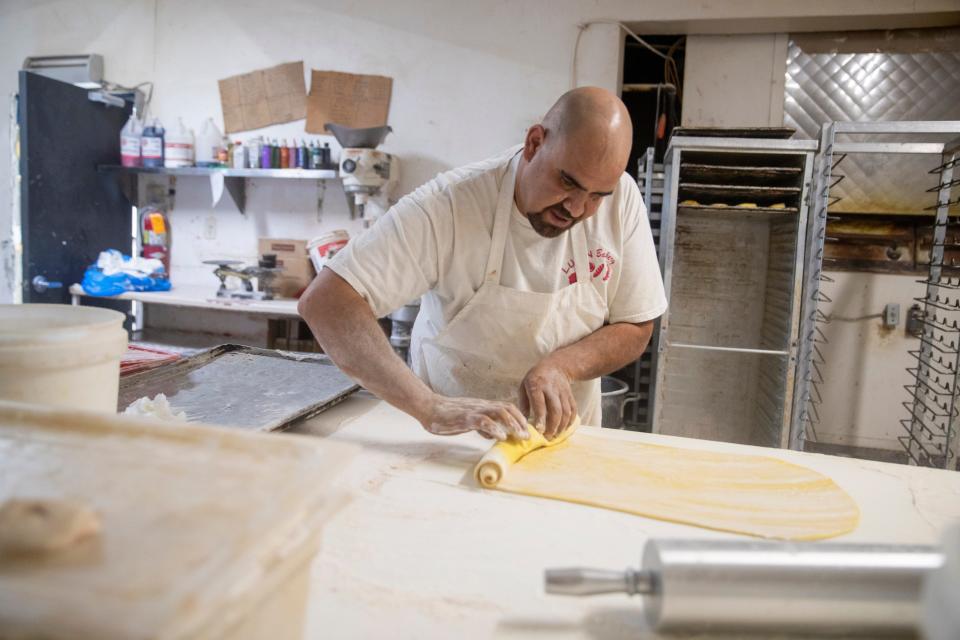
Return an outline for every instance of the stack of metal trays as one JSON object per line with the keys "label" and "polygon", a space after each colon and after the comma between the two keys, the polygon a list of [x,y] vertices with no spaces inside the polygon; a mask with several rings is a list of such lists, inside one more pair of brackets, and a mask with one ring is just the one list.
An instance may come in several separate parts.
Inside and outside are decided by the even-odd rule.
{"label": "stack of metal trays", "polygon": [[[684,160],[680,167],[679,198],[678,207],[721,212],[728,208],[759,214],[798,214],[803,184],[803,167],[798,165],[796,158],[788,155],[692,152],[684,153]],[[758,159],[763,159],[763,165],[756,164]]]}

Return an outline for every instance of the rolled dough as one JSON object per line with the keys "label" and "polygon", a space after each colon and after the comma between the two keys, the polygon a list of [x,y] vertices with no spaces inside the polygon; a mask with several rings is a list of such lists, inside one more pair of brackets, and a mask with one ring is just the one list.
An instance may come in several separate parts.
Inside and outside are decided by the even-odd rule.
{"label": "rolled dough", "polygon": [[860,511],[852,498],[831,479],[815,471],[770,457],[702,451],[603,438],[579,433],[574,437],[545,448],[531,447],[509,464],[512,449],[503,450],[502,443],[494,446],[508,462],[509,472],[502,470],[497,482],[486,484],[477,472],[482,485],[509,492],[561,500],[621,511],[672,522],[768,538],[791,540],[814,540],[838,536],[856,529]]}
{"label": "rolled dough", "polygon": [[496,443],[481,459],[475,467],[474,473],[476,481],[481,485],[488,488],[496,487],[510,467],[523,457],[534,450],[557,445],[567,440],[580,425],[580,417],[576,416],[572,424],[558,436],[551,440],[547,440],[533,425],[528,424],[529,440],[510,440]]}

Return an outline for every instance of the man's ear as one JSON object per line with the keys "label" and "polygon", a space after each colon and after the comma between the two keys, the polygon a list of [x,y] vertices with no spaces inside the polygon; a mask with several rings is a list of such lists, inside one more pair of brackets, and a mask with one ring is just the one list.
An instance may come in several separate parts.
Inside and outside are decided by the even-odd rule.
{"label": "man's ear", "polygon": [[524,143],[523,154],[524,159],[528,162],[532,160],[535,155],[542,147],[544,143],[546,135],[546,130],[541,124],[537,124],[528,129]]}

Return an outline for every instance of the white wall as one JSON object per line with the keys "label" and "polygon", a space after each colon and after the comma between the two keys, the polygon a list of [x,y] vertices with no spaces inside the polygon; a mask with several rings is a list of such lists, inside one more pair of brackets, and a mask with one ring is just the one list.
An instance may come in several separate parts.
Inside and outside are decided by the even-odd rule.
{"label": "white wall", "polygon": [[692,35],[687,38],[685,58],[684,95],[682,118],[682,126],[743,127],[782,126],[788,34],[742,34],[737,35]]}
{"label": "white wall", "polygon": [[[823,349],[826,362],[822,369],[825,384],[821,385],[823,404],[820,409],[821,424],[816,427],[816,440],[827,443],[897,450],[901,448],[896,438],[906,433],[898,421],[909,416],[901,403],[909,398],[904,387],[913,381],[906,368],[915,366],[916,362],[907,351],[919,349],[919,340],[905,334],[905,322],[914,298],[925,293],[916,275],[886,275],[862,273],[829,272],[835,282],[823,284],[823,291],[835,302],[822,305],[823,312],[832,318],[831,323],[820,326],[829,342]],[[901,318],[899,327],[886,329],[879,318],[851,320],[880,313],[887,303],[900,303]]]}

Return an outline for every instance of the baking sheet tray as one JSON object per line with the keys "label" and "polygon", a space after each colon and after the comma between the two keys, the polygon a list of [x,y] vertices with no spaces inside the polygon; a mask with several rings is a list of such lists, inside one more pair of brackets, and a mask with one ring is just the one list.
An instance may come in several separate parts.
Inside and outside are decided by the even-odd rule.
{"label": "baking sheet tray", "polygon": [[733,205],[723,206],[719,206],[699,204],[695,205],[687,204],[678,204],[678,210],[691,210],[701,212],[715,213],[719,215],[723,214],[736,215],[757,215],[761,214],[767,217],[774,215],[794,215],[798,213],[798,209],[795,207],[776,208],[756,206],[758,207],[742,207]]}
{"label": "baking sheet tray", "polygon": [[166,366],[121,378],[118,408],[121,412],[139,398],[164,393],[175,412],[184,411],[188,421],[235,427],[257,431],[284,429],[296,421],[316,415],[358,390],[359,386],[344,374],[325,355],[294,353],[230,344],[225,344]]}
{"label": "baking sheet tray", "polygon": [[797,182],[803,169],[797,167],[740,166],[736,165],[718,165],[681,162],[681,177],[705,182],[745,180],[752,182],[758,182],[764,185],[787,185]]}
{"label": "baking sheet tray", "polygon": [[729,197],[742,198],[746,196],[761,198],[796,198],[802,190],[798,187],[782,187],[733,184],[717,184],[689,183],[681,182],[678,187],[681,192],[695,195],[715,197]]}

